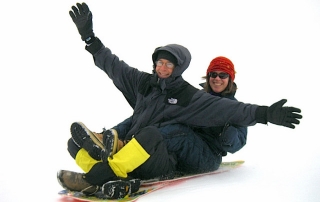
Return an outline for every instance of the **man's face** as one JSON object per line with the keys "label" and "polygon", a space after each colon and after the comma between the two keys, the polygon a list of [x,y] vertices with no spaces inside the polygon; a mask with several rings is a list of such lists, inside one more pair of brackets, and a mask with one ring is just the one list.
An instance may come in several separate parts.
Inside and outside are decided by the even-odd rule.
{"label": "man's face", "polygon": [[163,78],[164,79],[170,77],[174,69],[174,64],[168,60],[164,59],[160,59],[155,63],[156,65],[156,69],[155,69],[157,74],[159,78]]}

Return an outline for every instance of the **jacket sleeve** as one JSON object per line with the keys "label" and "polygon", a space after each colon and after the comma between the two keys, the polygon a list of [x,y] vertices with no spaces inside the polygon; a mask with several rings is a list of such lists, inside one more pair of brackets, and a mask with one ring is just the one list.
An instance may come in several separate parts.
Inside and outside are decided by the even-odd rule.
{"label": "jacket sleeve", "polygon": [[227,124],[233,125],[246,126],[252,126],[256,124],[256,119],[255,115],[258,105],[252,104],[246,104],[242,102],[237,101],[226,98],[222,98],[215,96],[209,94],[205,92],[198,90],[194,95],[191,101],[187,107],[183,108],[178,108],[175,112],[175,116],[177,121],[191,126],[200,127],[206,127],[223,126]]}
{"label": "jacket sleeve", "polygon": [[225,127],[223,131],[219,137],[220,139],[221,145],[224,151],[231,153],[234,153],[238,151],[246,144],[247,136],[247,127],[233,126],[229,126],[229,125]]}
{"label": "jacket sleeve", "polygon": [[103,45],[99,38],[96,39],[90,46],[86,46],[86,50],[90,52],[93,56],[94,61],[95,65],[105,72],[108,76],[113,82],[116,87],[120,90],[128,101],[131,106],[135,106],[135,102],[136,100],[139,83],[143,74],[147,73],[142,72],[135,68],[131,67],[121,60],[114,54],[112,54],[111,50]]}

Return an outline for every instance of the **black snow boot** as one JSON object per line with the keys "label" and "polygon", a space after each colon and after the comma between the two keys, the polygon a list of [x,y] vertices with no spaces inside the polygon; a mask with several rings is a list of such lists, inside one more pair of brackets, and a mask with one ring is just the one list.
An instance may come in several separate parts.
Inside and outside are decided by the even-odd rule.
{"label": "black snow boot", "polygon": [[137,179],[133,179],[129,180],[122,180],[110,181],[102,185],[102,192],[107,199],[120,199],[125,197],[126,196],[136,192],[139,190],[141,182],[141,180]]}
{"label": "black snow boot", "polygon": [[71,135],[74,142],[79,148],[83,148],[88,152],[91,157],[97,160],[101,160],[101,153],[102,149],[96,144],[95,144],[91,138],[92,137],[94,137],[94,132],[91,132],[83,123],[79,122],[75,122],[71,125],[70,132],[71,130]]}

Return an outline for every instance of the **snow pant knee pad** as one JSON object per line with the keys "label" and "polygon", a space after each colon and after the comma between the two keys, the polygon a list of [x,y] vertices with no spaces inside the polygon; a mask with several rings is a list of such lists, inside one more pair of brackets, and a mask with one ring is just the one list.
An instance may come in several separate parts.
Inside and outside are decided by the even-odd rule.
{"label": "snow pant knee pad", "polygon": [[119,151],[111,157],[108,158],[108,161],[109,165],[116,175],[123,178],[127,178],[128,176],[127,174],[131,172],[144,163],[148,160],[150,156],[149,154],[140,144],[135,138],[133,138]]}
{"label": "snow pant knee pad", "polygon": [[117,177],[107,162],[98,162],[93,166],[89,172],[84,175],[86,181],[91,184],[94,185],[102,186],[105,183],[109,181],[117,180],[121,179]]}
{"label": "snow pant knee pad", "polygon": [[68,145],[67,149],[70,154],[71,155],[73,159],[75,159],[77,154],[81,148],[78,147],[74,142],[72,138],[70,138],[67,143],[67,147]]}

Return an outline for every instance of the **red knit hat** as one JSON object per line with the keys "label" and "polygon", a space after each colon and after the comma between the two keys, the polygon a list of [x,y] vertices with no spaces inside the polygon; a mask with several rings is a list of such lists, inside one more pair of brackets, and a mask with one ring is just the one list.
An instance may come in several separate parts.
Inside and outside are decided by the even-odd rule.
{"label": "red knit hat", "polygon": [[225,72],[229,74],[232,81],[234,81],[235,77],[235,72],[233,63],[228,58],[221,56],[215,58],[211,61],[207,70],[207,76],[209,72],[220,71],[221,71]]}

